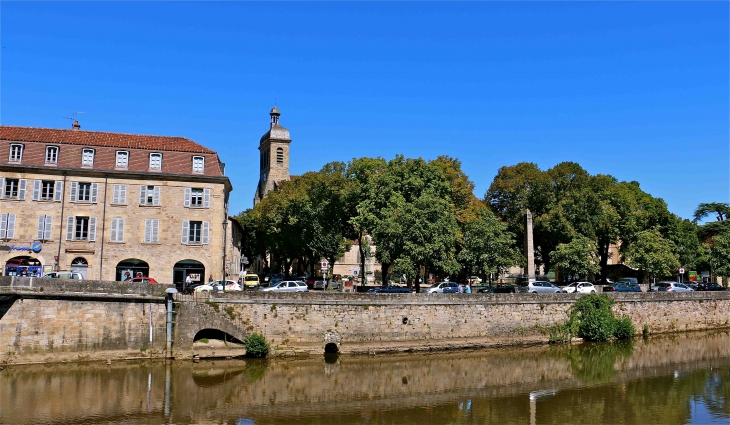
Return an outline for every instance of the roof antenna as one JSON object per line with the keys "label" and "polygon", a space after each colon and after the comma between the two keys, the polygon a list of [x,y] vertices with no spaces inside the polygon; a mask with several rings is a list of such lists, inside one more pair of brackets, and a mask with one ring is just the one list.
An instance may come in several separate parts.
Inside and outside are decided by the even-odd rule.
{"label": "roof antenna", "polygon": [[79,130],[80,126],[78,122],[77,115],[86,113],[84,112],[74,111],[72,115],[72,117],[65,117],[63,118],[68,119],[73,122],[72,127],[73,130]]}

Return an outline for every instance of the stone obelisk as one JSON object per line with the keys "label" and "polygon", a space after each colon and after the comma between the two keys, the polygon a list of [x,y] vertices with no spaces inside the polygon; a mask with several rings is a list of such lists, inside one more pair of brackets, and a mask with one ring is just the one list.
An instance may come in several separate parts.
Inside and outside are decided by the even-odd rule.
{"label": "stone obelisk", "polygon": [[533,236],[533,223],[531,211],[527,210],[526,213],[525,242],[525,255],[527,263],[526,269],[528,281],[532,282],[536,280],[535,271],[534,251]]}

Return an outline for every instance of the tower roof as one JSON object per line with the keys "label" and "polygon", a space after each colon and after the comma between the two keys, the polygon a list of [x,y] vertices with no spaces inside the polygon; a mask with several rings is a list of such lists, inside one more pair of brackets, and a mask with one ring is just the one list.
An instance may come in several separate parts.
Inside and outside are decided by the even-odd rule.
{"label": "tower roof", "polygon": [[275,106],[270,110],[271,121],[271,125],[270,130],[263,135],[260,140],[260,144],[262,144],[266,141],[271,139],[272,140],[291,141],[289,131],[284,127],[279,124],[279,117],[281,114],[277,107]]}

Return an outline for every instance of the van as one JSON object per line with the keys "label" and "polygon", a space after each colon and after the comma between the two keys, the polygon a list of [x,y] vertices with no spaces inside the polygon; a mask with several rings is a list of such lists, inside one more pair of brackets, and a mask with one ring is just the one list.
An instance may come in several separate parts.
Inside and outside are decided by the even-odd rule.
{"label": "van", "polygon": [[244,276],[244,289],[255,289],[259,288],[260,284],[259,277],[257,274],[249,273]]}

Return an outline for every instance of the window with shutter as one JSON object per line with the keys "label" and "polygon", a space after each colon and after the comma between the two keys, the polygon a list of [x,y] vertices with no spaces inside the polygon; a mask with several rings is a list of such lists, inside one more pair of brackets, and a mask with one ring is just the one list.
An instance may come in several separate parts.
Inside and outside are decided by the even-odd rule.
{"label": "window with shutter", "polygon": [[7,223],[6,238],[9,239],[14,239],[15,237],[15,228],[16,214],[8,213],[7,218]]}
{"label": "window with shutter", "polygon": [[152,231],[150,243],[158,243],[159,241],[159,219],[153,219],[152,222]]}
{"label": "window with shutter", "polygon": [[98,193],[98,183],[92,183],[91,186],[91,192],[90,201],[93,203],[97,203]]}
{"label": "window with shutter", "polygon": [[88,240],[92,242],[95,241],[96,231],[96,217],[91,217],[89,218],[88,231]]}
{"label": "window with shutter", "polygon": [[66,240],[74,240],[75,220],[76,218],[73,216],[69,216],[67,219],[67,225]]}
{"label": "window with shutter", "polygon": [[192,189],[190,188],[185,188],[184,191],[184,207],[189,208],[191,205],[191,197]]}
{"label": "window with shutter", "polygon": [[126,184],[122,184],[121,186],[120,184],[119,204],[127,205],[126,204],[126,194],[127,186]]}
{"label": "window with shutter", "polygon": [[202,224],[202,229],[201,242],[204,246],[209,244],[209,239],[210,225],[209,221],[203,221]]}
{"label": "window with shutter", "polygon": [[37,227],[37,234],[36,239],[41,240],[45,239],[44,238],[45,230],[45,215],[40,215],[38,216]]}
{"label": "window with shutter", "polygon": [[7,213],[4,213],[0,214],[0,239],[6,239],[7,233],[7,223],[8,215]]}
{"label": "window with shutter", "polygon": [[181,243],[184,244],[188,244],[189,239],[190,223],[189,221],[183,219],[182,224]]}
{"label": "window with shutter", "polygon": [[146,205],[147,199],[147,186],[140,186],[140,197],[139,204],[142,205]]}
{"label": "window with shutter", "polygon": [[116,168],[119,169],[127,169],[128,167],[129,152],[125,151],[117,151],[116,154]]}
{"label": "window with shutter", "polygon": [[92,167],[94,162],[94,150],[92,149],[83,149],[82,154],[82,166],[85,167]]}
{"label": "window with shutter", "polygon": [[149,169],[152,170],[161,170],[161,162],[162,154],[160,153],[152,153],[150,154],[149,163]]}
{"label": "window with shutter", "polygon": [[125,220],[121,218],[112,218],[111,222],[110,237],[111,242],[124,242],[124,224]]}
{"label": "window with shutter", "polygon": [[57,164],[58,156],[58,147],[54,146],[48,146],[47,148],[46,146],[46,151],[45,164],[49,165],[53,165]]}
{"label": "window with shutter", "polygon": [[77,182],[76,202],[90,202],[92,198],[92,184],[85,182]]}
{"label": "window with shutter", "polygon": [[14,163],[18,163],[22,161],[23,145],[19,144],[11,144],[10,149],[9,162]]}
{"label": "window with shutter", "polygon": [[159,223],[159,219],[145,219],[145,243],[158,243]]}
{"label": "window with shutter", "polygon": [[205,189],[204,190],[204,198],[203,207],[206,208],[210,208],[211,196],[211,189],[207,188]]}
{"label": "window with shutter", "polygon": [[5,198],[5,194],[6,180],[5,178],[0,178],[0,199],[4,199]]}
{"label": "window with shutter", "polygon": [[75,202],[77,201],[78,189],[78,182],[71,182],[70,191],[70,197],[69,202]]}
{"label": "window with shutter", "polygon": [[160,198],[161,186],[154,186],[152,204],[154,206],[159,206],[160,204]]}
{"label": "window with shutter", "polygon": [[63,189],[63,181],[57,181],[55,182],[54,193],[54,201],[59,203],[62,199]]}
{"label": "window with shutter", "polygon": [[193,173],[200,174],[204,173],[204,157],[198,156],[194,156],[193,159],[193,170],[192,168]]}
{"label": "window with shutter", "polygon": [[26,191],[27,179],[21,179],[19,180],[19,184],[18,199],[20,200],[24,200]]}
{"label": "window with shutter", "polygon": [[52,239],[52,226],[53,216],[49,215],[45,215],[45,220],[43,240],[47,241]]}
{"label": "window with shutter", "polygon": [[41,185],[42,181],[35,179],[33,185],[33,191],[32,200],[37,202],[40,198]]}

